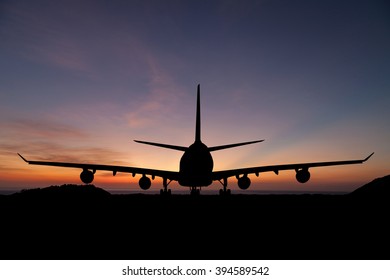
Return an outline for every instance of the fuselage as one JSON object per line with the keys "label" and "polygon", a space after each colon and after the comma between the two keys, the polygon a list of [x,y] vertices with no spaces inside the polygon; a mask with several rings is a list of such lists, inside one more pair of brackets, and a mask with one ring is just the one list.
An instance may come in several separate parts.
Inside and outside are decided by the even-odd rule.
{"label": "fuselage", "polygon": [[212,183],[213,159],[209,150],[207,146],[200,141],[195,141],[185,152],[181,158],[180,162],[179,179],[179,184],[183,186],[193,187],[197,187],[208,186]]}

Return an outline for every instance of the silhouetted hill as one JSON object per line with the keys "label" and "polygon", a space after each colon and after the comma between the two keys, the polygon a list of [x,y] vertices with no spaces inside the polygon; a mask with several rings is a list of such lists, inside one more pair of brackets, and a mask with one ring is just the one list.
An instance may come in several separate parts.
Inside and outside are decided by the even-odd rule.
{"label": "silhouetted hill", "polygon": [[388,175],[383,177],[374,179],[374,180],[367,184],[357,189],[350,194],[351,196],[362,197],[376,198],[387,199],[390,197],[390,175]]}
{"label": "silhouetted hill", "polygon": [[94,198],[99,197],[107,197],[111,195],[110,193],[100,188],[98,188],[93,185],[78,185],[67,184],[59,186],[52,186],[44,188],[26,189],[12,195],[18,197],[44,198],[45,197],[55,198],[57,197],[62,199],[71,198],[81,198],[81,197],[85,198],[90,197]]}

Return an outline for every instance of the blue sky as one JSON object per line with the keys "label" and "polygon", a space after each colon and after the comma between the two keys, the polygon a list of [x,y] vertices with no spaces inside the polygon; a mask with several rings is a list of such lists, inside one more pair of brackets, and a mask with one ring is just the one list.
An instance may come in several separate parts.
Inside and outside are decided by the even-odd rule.
{"label": "blue sky", "polygon": [[[348,191],[377,177],[389,174],[390,150],[389,104],[390,96],[390,7],[386,1],[268,1],[3,1],[0,7],[0,187],[14,189],[65,183],[78,183],[79,171],[27,165],[16,156],[17,151],[31,159],[94,162],[177,170],[181,153],[136,144],[131,140],[138,139],[190,146],[194,137],[196,85],[201,83],[202,122],[202,141],[209,146],[260,139],[266,140],[260,144],[214,153],[215,170],[272,164],[362,158],[375,150],[375,156],[364,165],[312,169],[312,181],[304,185],[296,183],[294,171],[278,175],[266,174],[254,180],[254,189],[303,190],[335,190]],[[137,189],[137,179],[125,174],[114,178],[103,172],[96,177],[94,184],[106,188]],[[236,189],[235,179],[229,184]]]}

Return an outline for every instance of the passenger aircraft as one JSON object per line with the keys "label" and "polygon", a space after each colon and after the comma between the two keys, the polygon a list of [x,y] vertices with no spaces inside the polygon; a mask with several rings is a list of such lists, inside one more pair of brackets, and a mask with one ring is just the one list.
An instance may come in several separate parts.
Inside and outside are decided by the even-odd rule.
{"label": "passenger aircraft", "polygon": [[25,159],[22,155],[18,154],[25,162],[35,165],[44,165],[61,167],[76,168],[82,169],[80,176],[81,181],[86,184],[92,183],[96,170],[112,171],[114,176],[119,172],[131,173],[133,177],[137,174],[143,175],[139,180],[139,185],[141,189],[146,190],[150,188],[151,184],[151,179],[145,175],[149,175],[153,180],[156,176],[163,178],[163,189],[159,190],[161,195],[171,195],[171,190],[167,188],[172,181],[176,181],[182,186],[189,187],[191,195],[199,195],[201,187],[206,187],[212,184],[213,181],[219,181],[223,188],[219,190],[221,195],[226,195],[232,193],[227,187],[229,177],[236,177],[239,188],[245,190],[249,188],[251,181],[248,175],[253,174],[259,177],[259,173],[273,171],[277,176],[280,170],[296,170],[296,180],[301,183],[306,183],[310,178],[309,168],[315,167],[341,165],[355,164],[362,163],[368,160],[374,153],[361,160],[355,160],[324,162],[302,163],[277,165],[261,166],[217,171],[213,171],[213,160],[211,152],[260,142],[265,140],[260,140],[231,144],[211,147],[207,147],[201,140],[200,92],[200,85],[198,85],[197,90],[196,125],[194,143],[188,147],[134,140],[135,142],[184,152],[183,156],[181,157],[179,171],[169,171],[134,167],[76,163],[37,161],[30,161]]}

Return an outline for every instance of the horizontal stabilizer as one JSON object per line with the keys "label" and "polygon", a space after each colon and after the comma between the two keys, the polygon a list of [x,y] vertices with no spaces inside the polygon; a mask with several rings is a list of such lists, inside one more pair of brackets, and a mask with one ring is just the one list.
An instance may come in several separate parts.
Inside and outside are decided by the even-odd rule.
{"label": "horizontal stabilizer", "polygon": [[143,144],[155,146],[170,149],[182,151],[186,151],[188,149],[187,147],[171,145],[158,143],[144,141],[134,140],[135,142]]}
{"label": "horizontal stabilizer", "polygon": [[255,141],[246,142],[231,144],[219,146],[209,147],[208,149],[210,152],[219,150],[231,148],[240,146],[252,144],[262,142],[265,140],[257,140]]}

